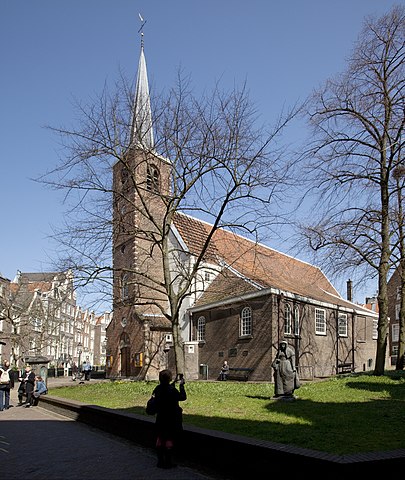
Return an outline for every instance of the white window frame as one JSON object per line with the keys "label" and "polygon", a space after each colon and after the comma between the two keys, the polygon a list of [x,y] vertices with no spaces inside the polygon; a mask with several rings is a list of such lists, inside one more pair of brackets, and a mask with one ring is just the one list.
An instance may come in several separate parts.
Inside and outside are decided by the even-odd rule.
{"label": "white window frame", "polygon": [[398,342],[399,340],[399,324],[393,324],[392,327],[392,342]]}
{"label": "white window frame", "polygon": [[341,337],[347,337],[348,335],[348,318],[347,314],[339,312],[338,315],[338,336]]}
{"label": "white window frame", "polygon": [[300,333],[300,315],[298,306],[296,305],[294,308],[293,321],[294,335],[298,336]]}
{"label": "white window frame", "polygon": [[315,308],[315,333],[318,335],[326,335],[326,311],[325,309]]}
{"label": "white window frame", "polygon": [[42,319],[36,317],[32,319],[33,326],[33,330],[37,332],[41,332],[42,330],[42,323],[43,325]]}
{"label": "white window frame", "polygon": [[292,333],[292,322],[291,307],[287,302],[284,306],[284,334],[287,335],[291,335]]}
{"label": "white window frame", "polygon": [[202,342],[206,341],[205,340],[206,328],[206,320],[204,316],[200,316],[197,321],[197,341]]}
{"label": "white window frame", "polygon": [[243,308],[240,314],[240,336],[242,337],[251,336],[252,334],[252,311],[251,307],[248,306]]}
{"label": "white window frame", "polygon": [[378,319],[373,319],[373,327],[372,338],[373,340],[377,340],[378,336]]}

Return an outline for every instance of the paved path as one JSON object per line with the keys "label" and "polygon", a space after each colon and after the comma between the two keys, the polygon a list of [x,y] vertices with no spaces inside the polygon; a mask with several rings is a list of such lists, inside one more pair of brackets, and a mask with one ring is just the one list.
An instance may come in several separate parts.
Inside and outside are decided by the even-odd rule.
{"label": "paved path", "polygon": [[[187,467],[179,466],[168,471],[156,468],[156,458],[153,451],[139,447],[125,440],[38,407],[27,408],[15,406],[0,413],[0,443],[1,477],[6,480],[28,479],[33,480],[104,480],[166,479],[193,480],[213,480],[214,478]],[[12,392],[12,404],[17,405],[16,387]],[[52,386],[52,379],[47,386]]]}

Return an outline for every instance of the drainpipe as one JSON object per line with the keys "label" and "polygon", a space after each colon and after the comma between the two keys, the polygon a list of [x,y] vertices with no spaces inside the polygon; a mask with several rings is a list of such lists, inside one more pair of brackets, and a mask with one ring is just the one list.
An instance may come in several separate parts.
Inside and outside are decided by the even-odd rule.
{"label": "drainpipe", "polygon": [[355,368],[355,341],[354,337],[355,327],[355,319],[356,315],[354,310],[353,312],[352,319],[352,372],[354,372]]}
{"label": "drainpipe", "polygon": [[280,338],[280,322],[282,303],[283,303],[282,300],[283,295],[281,294],[280,293],[277,297],[278,304],[277,321],[277,345],[279,345],[281,339]]}
{"label": "drainpipe", "polygon": [[339,327],[339,308],[337,308],[336,311],[336,318],[335,323],[336,333],[335,331],[336,337],[336,373],[340,372],[339,371]]}
{"label": "drainpipe", "polygon": [[[352,335],[351,333],[352,341],[352,371],[354,371],[355,361],[355,346],[354,341],[355,343],[354,335],[355,329],[354,331],[355,325],[355,311],[353,311],[352,318]],[[347,300],[351,302],[353,301],[352,285],[352,281],[349,279],[347,282]]]}

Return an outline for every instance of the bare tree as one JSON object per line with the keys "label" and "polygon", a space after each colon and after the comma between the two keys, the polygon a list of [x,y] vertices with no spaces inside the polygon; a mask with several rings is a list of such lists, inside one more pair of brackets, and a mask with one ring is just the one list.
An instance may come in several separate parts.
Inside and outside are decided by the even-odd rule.
{"label": "bare tree", "polygon": [[[106,87],[100,97],[88,105],[79,105],[81,118],[77,129],[55,128],[65,148],[60,166],[39,180],[64,191],[70,210],[66,217],[66,229],[55,233],[65,248],[60,260],[63,266],[74,269],[76,278],[87,287],[94,285],[104,293],[113,295],[114,308],[120,308],[129,302],[143,312],[158,310],[172,325],[177,371],[182,371],[184,363],[180,324],[181,310],[187,297],[197,284],[200,268],[210,260],[212,239],[217,229],[226,228],[259,239],[283,219],[278,201],[285,198],[285,186],[289,178],[290,164],[284,160],[283,150],[277,143],[280,133],[297,112],[297,107],[279,117],[272,129],[258,126],[258,114],[249,99],[245,86],[223,93],[217,85],[211,93],[198,98],[192,93],[190,81],[179,75],[177,84],[168,94],[153,100],[153,115],[154,145],[149,145],[142,136],[134,138],[131,121],[134,116],[134,100],[127,82],[122,78],[111,95]],[[175,216],[183,213],[194,215],[212,225],[202,233],[195,249],[187,254],[174,236]],[[114,244],[141,238],[146,248],[138,254],[136,264],[111,265],[111,249],[114,236]],[[153,169],[156,164],[167,174],[158,178]],[[114,290],[110,285],[114,277]]]}
{"label": "bare tree", "polygon": [[312,248],[326,254],[328,268],[335,272],[358,268],[364,276],[378,276],[379,317],[375,375],[384,374],[388,327],[387,277],[396,264],[393,257],[395,232],[392,228],[392,209],[397,199],[397,187],[394,175],[396,169],[403,166],[402,150],[405,104],[404,100],[405,8],[399,5],[379,19],[368,18],[353,51],[346,72],[334,79],[329,80],[323,88],[315,93],[310,101],[309,116],[313,131],[313,142],[306,156],[308,163],[308,177],[319,200],[318,213],[303,230]]}
{"label": "bare tree", "polygon": [[396,183],[397,205],[394,206],[392,215],[393,223],[392,229],[394,233],[393,236],[393,253],[400,280],[400,298],[399,321],[398,348],[396,366],[396,370],[402,370],[405,366],[405,233],[404,229],[405,227],[403,205],[403,193],[405,178],[405,166],[399,166],[393,170],[393,177]]}

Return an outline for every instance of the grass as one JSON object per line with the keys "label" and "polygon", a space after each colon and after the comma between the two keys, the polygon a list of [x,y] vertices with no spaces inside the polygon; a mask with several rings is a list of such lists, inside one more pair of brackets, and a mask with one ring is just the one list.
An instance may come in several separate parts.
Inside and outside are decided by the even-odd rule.
{"label": "grass", "polygon": [[[188,399],[180,404],[183,408],[184,424],[192,425],[274,442],[293,445],[336,454],[348,454],[364,452],[396,450],[405,447],[403,428],[405,421],[405,372],[392,371],[383,376],[374,376],[368,373],[336,377],[322,381],[306,382],[295,392],[297,400],[288,402],[273,399],[274,387],[269,383],[223,382],[186,382]],[[138,382],[116,381],[50,389],[51,395],[138,414],[145,414],[145,404],[157,382]]]}

